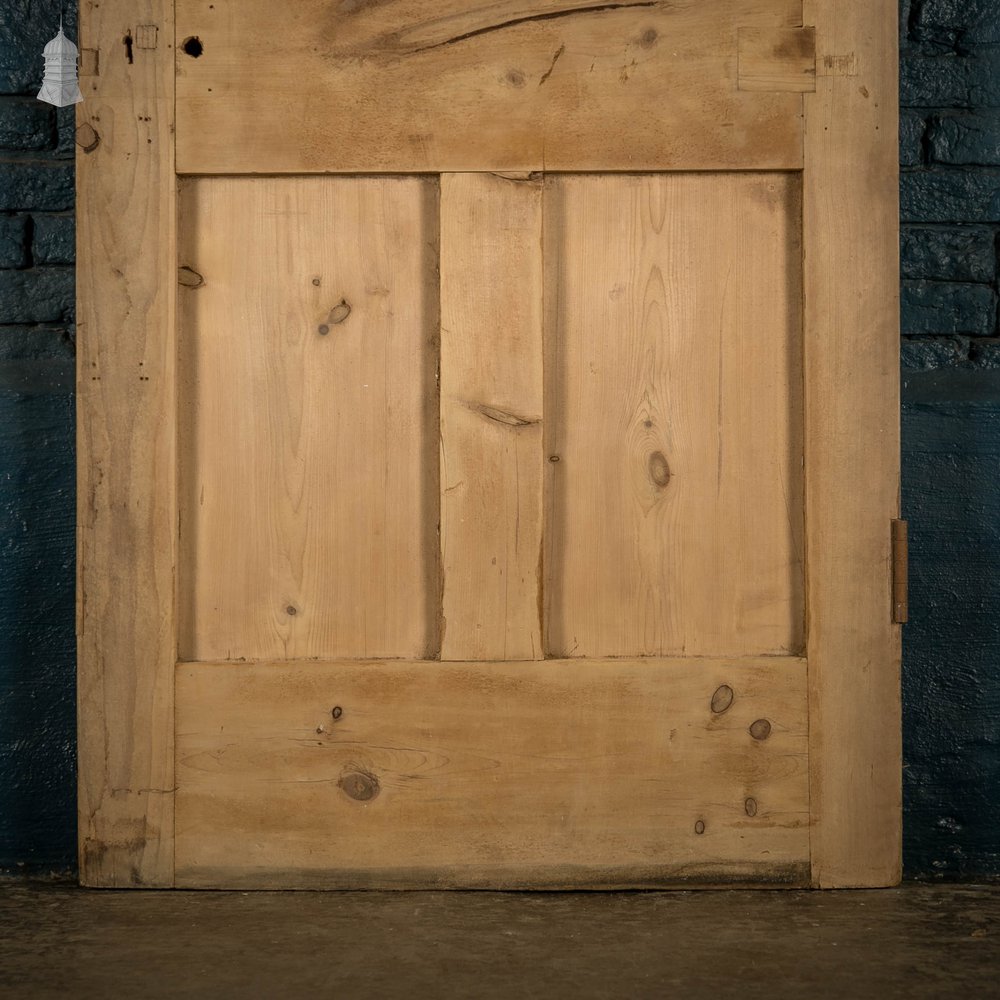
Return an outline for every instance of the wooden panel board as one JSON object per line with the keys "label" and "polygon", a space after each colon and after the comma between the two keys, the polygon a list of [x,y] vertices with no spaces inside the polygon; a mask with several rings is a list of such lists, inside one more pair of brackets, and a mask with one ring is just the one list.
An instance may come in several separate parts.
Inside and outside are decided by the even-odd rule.
{"label": "wooden panel board", "polygon": [[542,184],[540,178],[509,178],[488,174],[460,174],[441,177],[441,533],[443,580],[442,658],[453,660],[524,660],[542,657],[540,610],[542,515]]}
{"label": "wooden panel board", "polygon": [[176,547],[175,436],[175,287],[172,276],[175,245],[175,187],[173,141],[172,3],[151,0],[141,5],[145,23],[159,28],[160,43],[124,58],[123,33],[135,26],[136,4],[123,0],[108,0],[81,10],[81,49],[105,53],[100,74],[80,78],[85,102],[77,106],[77,462],[79,869],[82,884],[108,887],[172,885],[173,874],[173,665],[176,659],[174,585]]}
{"label": "wooden panel board", "polygon": [[436,653],[438,625],[437,452],[437,194],[435,181],[419,178],[224,178],[193,180],[182,188],[180,254],[182,269],[180,431],[181,576],[180,655],[194,659],[338,656],[425,657]]}
{"label": "wooden panel board", "polygon": [[819,77],[816,94],[806,97],[807,131],[804,187],[807,518],[812,527],[808,539],[809,664],[812,730],[813,881],[819,886],[892,885],[901,878],[900,630],[892,623],[891,520],[898,516],[899,460],[898,339],[898,215],[896,5],[855,0],[808,1],[806,14],[817,29]]}
{"label": "wooden panel board", "polygon": [[729,655],[800,652],[803,647],[800,182],[789,174],[550,177],[546,186],[547,489],[546,554],[547,653],[554,656]]}
{"label": "wooden panel board", "polygon": [[708,660],[496,663],[344,663],[179,664],[177,676],[178,736],[177,880],[179,886],[358,886],[603,887],[698,882],[800,883],[808,874],[805,661],[774,657],[733,661]]}
{"label": "wooden panel board", "polygon": [[359,171],[774,169],[802,167],[801,97],[794,93],[751,93],[737,88],[737,30],[801,25],[801,0],[715,0],[711,3],[676,3],[665,0],[535,0],[517,5],[499,0],[470,5],[462,0],[386,0],[382,2],[299,0],[293,5],[261,0],[178,0],[177,156],[180,172],[204,173]]}

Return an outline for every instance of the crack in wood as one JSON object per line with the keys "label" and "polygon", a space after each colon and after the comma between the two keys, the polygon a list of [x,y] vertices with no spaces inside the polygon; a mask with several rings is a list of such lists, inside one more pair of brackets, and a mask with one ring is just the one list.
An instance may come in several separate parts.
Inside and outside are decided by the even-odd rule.
{"label": "crack in wood", "polygon": [[543,85],[550,77],[554,69],[556,64],[565,51],[565,44],[564,42],[554,54],[549,67],[539,80],[539,87]]}
{"label": "crack in wood", "polygon": [[411,50],[414,53],[429,51],[463,42],[482,35],[502,31],[525,23],[549,21],[577,15],[636,8],[651,8],[663,6],[662,0],[637,0],[637,2],[606,3],[592,6],[580,6],[552,12],[522,16],[468,31],[450,38]]}
{"label": "crack in wood", "polygon": [[502,409],[483,404],[471,402],[464,402],[465,407],[480,414],[488,419],[508,426],[517,427],[527,426],[541,423],[541,419],[525,417]]}

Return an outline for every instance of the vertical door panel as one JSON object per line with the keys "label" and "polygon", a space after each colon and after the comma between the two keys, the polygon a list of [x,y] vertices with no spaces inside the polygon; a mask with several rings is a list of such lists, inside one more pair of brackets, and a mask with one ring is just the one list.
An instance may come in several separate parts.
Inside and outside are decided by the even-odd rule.
{"label": "vertical door panel", "polygon": [[542,186],[540,178],[501,177],[491,174],[454,174],[441,177],[441,537],[443,565],[442,658],[452,660],[536,659],[542,656],[540,609],[542,518]]}
{"label": "vertical door panel", "polygon": [[331,656],[422,657],[435,654],[437,641],[437,421],[434,361],[437,332],[437,184],[422,178],[220,178],[189,181],[181,193],[180,456],[180,658],[244,659]]}
{"label": "vertical door panel", "polygon": [[547,653],[554,656],[730,655],[798,652],[803,646],[802,547],[802,431],[800,181],[795,174],[672,174],[653,176],[574,176],[549,178],[546,189],[547,421],[548,516],[546,526]]}

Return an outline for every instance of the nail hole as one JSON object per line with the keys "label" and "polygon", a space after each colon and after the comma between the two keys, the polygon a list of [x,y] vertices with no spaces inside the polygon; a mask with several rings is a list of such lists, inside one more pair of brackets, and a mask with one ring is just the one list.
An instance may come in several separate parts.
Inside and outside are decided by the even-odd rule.
{"label": "nail hole", "polygon": [[184,40],[182,47],[184,52],[188,55],[194,58],[200,57],[203,53],[203,46],[200,40],[197,36],[193,36]]}

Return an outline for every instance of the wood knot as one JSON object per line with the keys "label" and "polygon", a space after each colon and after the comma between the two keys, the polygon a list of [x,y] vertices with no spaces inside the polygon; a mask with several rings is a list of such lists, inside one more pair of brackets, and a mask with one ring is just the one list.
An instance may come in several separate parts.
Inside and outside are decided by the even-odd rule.
{"label": "wood knot", "polygon": [[703,820],[698,820],[695,824],[694,830],[697,835],[702,835],[705,831],[705,824]]}
{"label": "wood knot", "polygon": [[648,465],[649,476],[651,481],[658,489],[665,489],[671,480],[671,472],[666,458],[661,451],[656,451],[649,456]]}
{"label": "wood knot", "polygon": [[189,266],[180,266],[178,269],[178,283],[183,286],[191,288],[197,288],[202,287],[205,283],[203,276]]}
{"label": "wood knot", "polygon": [[332,308],[328,317],[328,323],[332,325],[337,325],[342,323],[348,318],[353,309],[346,299],[342,299],[339,303]]}
{"label": "wood knot", "polygon": [[751,724],[749,731],[753,739],[760,741],[766,740],[770,736],[772,727],[770,722],[766,719],[758,719]]}
{"label": "wood knot", "polygon": [[379,794],[380,788],[378,780],[375,775],[361,771],[351,771],[343,774],[338,783],[339,787],[350,797],[358,801],[368,801],[374,798]]}
{"label": "wood knot", "polygon": [[749,817],[756,817],[758,810],[758,804],[755,798],[749,796],[744,803],[746,815]]}
{"label": "wood knot", "polygon": [[732,706],[734,699],[734,691],[729,685],[721,685],[714,693],[711,700],[711,711],[715,714],[719,715],[725,713]]}
{"label": "wood knot", "polygon": [[93,152],[99,145],[101,140],[99,135],[92,125],[85,122],[78,126],[75,133],[75,143],[86,153]]}

